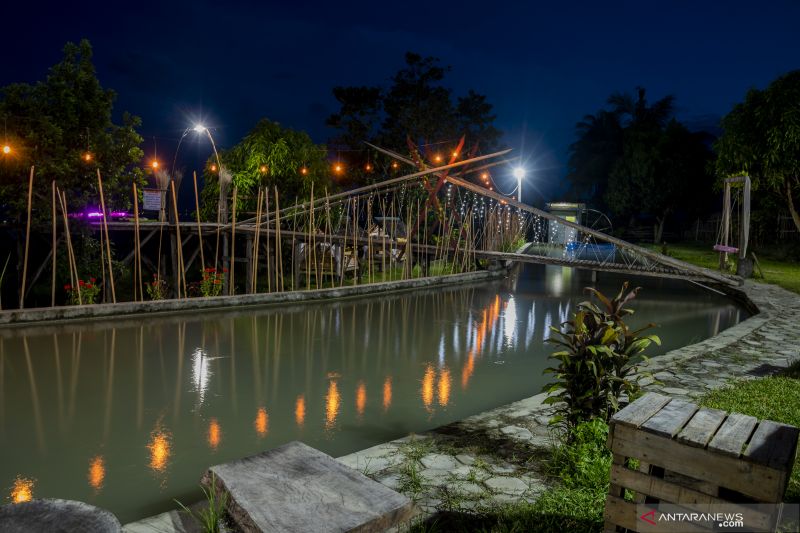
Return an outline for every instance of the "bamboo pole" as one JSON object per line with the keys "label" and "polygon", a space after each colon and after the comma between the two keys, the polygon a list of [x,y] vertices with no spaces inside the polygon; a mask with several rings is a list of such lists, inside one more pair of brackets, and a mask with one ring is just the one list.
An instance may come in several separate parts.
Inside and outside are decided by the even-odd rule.
{"label": "bamboo pole", "polygon": [[[347,242],[349,227],[350,218],[348,210],[349,204],[349,199],[347,205],[344,209],[344,213],[346,225],[344,231],[344,240],[342,245],[340,267],[340,281],[339,286],[342,287],[344,283],[344,280],[348,264],[348,261],[346,255],[347,246]],[[354,249],[355,252],[355,246]]]}
{"label": "bamboo pole", "polygon": [[75,288],[78,296],[79,305],[82,305],[82,299],[79,281],[79,276],[70,234],[68,221],[66,197],[65,192],[61,191],[56,190],[59,197],[60,205],[64,222],[65,231],[68,250],[68,257],[71,264],[71,287]]}
{"label": "bamboo pole", "polygon": [[[269,255],[269,230],[267,236],[266,269],[267,267],[267,292],[271,292],[271,263]],[[267,229],[269,229],[269,191],[268,187],[264,187],[264,206],[266,214]]]}
{"label": "bamboo pole", "polygon": [[28,186],[27,207],[27,212],[26,235],[24,254],[23,267],[22,282],[20,292],[19,308],[24,309],[24,299],[25,295],[27,271],[29,250],[31,218],[32,191],[34,172],[34,166],[31,166],[30,170]]}
{"label": "bamboo pole", "polygon": [[[311,230],[310,228],[313,223],[313,215],[314,211],[313,209],[309,211],[309,215],[307,226],[306,228],[309,233],[309,235],[305,242],[305,251],[306,273],[306,290],[310,289],[310,280],[311,270],[310,266],[311,256],[311,248],[310,250],[311,241],[310,234]],[[311,203],[313,206],[314,192],[313,182],[312,181],[311,190]]]}
{"label": "bamboo pole", "polygon": [[257,273],[258,261],[259,243],[261,230],[262,198],[263,192],[260,186],[259,188],[257,197],[256,216],[256,230],[253,239],[252,272],[250,292],[255,294],[257,285]]}
{"label": "bamboo pole", "polygon": [[176,190],[175,192],[174,180],[170,180],[170,184],[172,195],[173,207],[175,219],[175,223],[177,246],[177,261],[178,263],[176,271],[178,278],[176,281],[177,285],[178,298],[180,298],[180,287],[182,284],[184,297],[188,296],[182,250],[183,246],[180,231],[180,225],[177,207]]}
{"label": "bamboo pole", "polygon": [[[279,194],[276,186],[274,187],[275,193],[276,233],[275,231],[276,247],[275,255],[276,259],[276,276],[277,277],[280,272],[280,291],[284,292],[284,277],[282,261],[282,254],[280,222]],[[276,279],[276,291],[278,286]]]}
{"label": "bamboo pole", "polygon": [[51,193],[52,215],[52,264],[51,271],[52,269],[51,282],[51,307],[55,307],[55,301],[56,265],[57,239],[57,221],[55,197],[56,193],[56,183],[54,179],[51,183]]}
{"label": "bamboo pole", "polygon": [[229,276],[229,294],[231,295],[235,294],[234,280],[235,262],[235,241],[236,219],[238,188],[234,183],[232,206],[231,246],[229,262],[230,266]]}
{"label": "bamboo pole", "polygon": [[138,272],[139,282],[139,298],[144,302],[144,281],[142,278],[142,238],[139,232],[139,192],[136,188],[136,182],[133,185],[133,216],[134,230],[136,237],[136,271]]}
{"label": "bamboo pole", "polygon": [[[132,187],[133,188],[134,208],[134,224],[136,253],[135,256],[136,264],[134,269],[137,277],[138,277],[138,287],[139,297],[141,301],[144,301],[144,292],[142,275],[141,254],[142,256],[140,233],[138,209],[139,211],[138,197],[138,193],[135,181]],[[134,280],[134,285],[136,285],[136,280]],[[136,288],[135,286],[134,292],[136,292]]]}
{"label": "bamboo pole", "polygon": [[112,303],[116,303],[115,285],[113,271],[113,266],[111,257],[110,244],[104,197],[102,182],[100,171],[101,170],[97,169],[97,176],[101,205],[103,228],[105,236],[106,252],[108,264],[109,277],[112,295]]}
{"label": "bamboo pole", "polygon": [[356,270],[354,274],[354,285],[357,286],[360,280],[361,272],[361,267],[358,261],[358,243],[357,239],[358,231],[358,205],[359,201],[358,198],[354,198],[353,207],[353,258],[356,264]]}
{"label": "bamboo pole", "polygon": [[205,266],[203,245],[202,228],[200,216],[199,201],[198,188],[197,183],[196,170],[193,173],[194,197],[195,196],[196,213],[197,227],[199,243],[199,247],[201,264],[201,271],[203,276],[205,272]]}

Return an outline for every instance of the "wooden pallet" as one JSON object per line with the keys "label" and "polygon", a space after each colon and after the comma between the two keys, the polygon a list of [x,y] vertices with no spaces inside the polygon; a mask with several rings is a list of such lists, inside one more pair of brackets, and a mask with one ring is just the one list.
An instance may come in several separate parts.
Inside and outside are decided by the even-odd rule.
{"label": "wooden pallet", "polygon": [[[637,503],[672,503],[693,511],[706,512],[711,505],[738,503],[781,503],[793,467],[800,430],[794,427],[735,413],[700,407],[692,403],[654,393],[647,393],[615,415],[611,420],[608,444],[613,456],[610,479],[611,483],[605,509],[605,531],[645,531],[647,524],[638,518]],[[758,518],[768,524],[772,517],[766,515]],[[626,490],[633,492],[633,498],[625,498]]]}

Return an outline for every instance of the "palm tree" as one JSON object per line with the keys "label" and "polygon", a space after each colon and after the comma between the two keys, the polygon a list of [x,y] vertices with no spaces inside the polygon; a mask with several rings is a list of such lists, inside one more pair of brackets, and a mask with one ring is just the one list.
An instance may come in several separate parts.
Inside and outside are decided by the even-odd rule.
{"label": "palm tree", "polygon": [[612,112],[617,116],[624,127],[652,127],[660,129],[664,128],[674,113],[674,106],[675,96],[669,95],[648,106],[646,98],[646,89],[642,87],[636,87],[637,96],[636,100],[630,93],[613,93],[606,102],[612,107]]}

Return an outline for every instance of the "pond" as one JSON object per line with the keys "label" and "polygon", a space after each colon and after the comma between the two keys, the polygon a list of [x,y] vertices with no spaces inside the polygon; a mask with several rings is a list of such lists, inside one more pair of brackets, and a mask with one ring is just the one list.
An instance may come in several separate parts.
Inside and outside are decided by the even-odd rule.
{"label": "pond", "polygon": [[[113,321],[0,330],[0,482],[6,502],[40,496],[82,500],[112,510],[123,523],[175,507],[174,498],[188,504],[200,498],[198,481],[205,468],[299,439],[335,457],[446,423],[539,393],[547,379],[542,373],[552,348],[545,343],[550,327],[567,319],[584,296],[581,289],[590,284],[590,273],[560,267],[531,265],[505,280],[332,301],[177,315],[157,315]],[[658,323],[663,346],[649,351],[651,356],[704,339],[748,317],[747,312],[729,299],[683,281],[642,278],[634,281],[645,287],[635,301],[633,324]],[[623,280],[620,276],[600,273],[599,289],[615,294]]]}

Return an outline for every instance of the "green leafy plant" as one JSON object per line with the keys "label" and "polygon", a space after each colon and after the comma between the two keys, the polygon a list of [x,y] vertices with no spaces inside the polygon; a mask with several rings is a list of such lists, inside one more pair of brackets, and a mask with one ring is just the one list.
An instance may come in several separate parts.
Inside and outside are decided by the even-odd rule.
{"label": "green leafy plant", "polygon": [[204,533],[218,533],[222,531],[220,524],[224,517],[228,496],[224,491],[220,497],[216,492],[216,477],[212,471],[211,478],[210,488],[201,487],[207,505],[203,506],[201,510],[193,510],[177,500],[174,501],[181,507],[182,511],[195,520]]}
{"label": "green leafy plant", "polygon": [[200,294],[204,297],[220,296],[223,285],[224,272],[228,269],[223,269],[222,273],[215,268],[211,267],[205,269],[203,273],[203,278],[200,284]]}
{"label": "green leafy plant", "polygon": [[89,305],[96,303],[100,292],[100,288],[96,283],[96,278],[90,278],[89,281],[79,280],[79,285],[74,287],[69,284],[65,285],[64,288],[67,294],[67,300],[72,305],[77,305],[80,303]]}
{"label": "green leafy plant", "polygon": [[161,300],[167,298],[167,285],[166,281],[160,278],[157,274],[153,274],[153,281],[146,284],[146,291],[151,300]]}
{"label": "green leafy plant", "polygon": [[599,300],[602,308],[591,301],[581,302],[571,320],[561,324],[561,328],[551,327],[552,335],[548,342],[565,348],[549,356],[558,362],[557,366],[544,370],[555,376],[555,382],[545,386],[544,391],[551,395],[544,402],[557,405],[557,413],[550,423],[562,423],[571,429],[581,422],[598,417],[607,421],[619,408],[620,397],[625,395],[630,398],[639,393],[638,379],[648,374],[637,373],[639,361],[647,359],[642,353],[651,343],[661,344],[657,335],[639,336],[641,332],[655,326],[651,324],[632,332],[623,319],[635,312],[626,306],[637,294],[640,288],[629,290],[626,281],[615,299],[608,298],[596,289],[586,288],[588,292]]}

